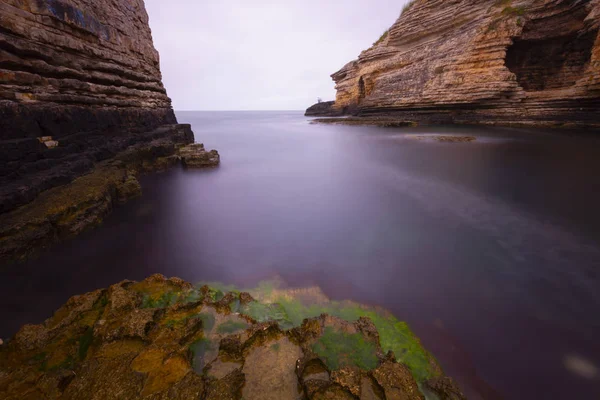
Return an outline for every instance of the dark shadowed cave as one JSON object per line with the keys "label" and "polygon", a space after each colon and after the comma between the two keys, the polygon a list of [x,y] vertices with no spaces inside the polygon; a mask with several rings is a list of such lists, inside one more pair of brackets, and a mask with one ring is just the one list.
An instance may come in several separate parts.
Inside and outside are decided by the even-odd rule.
{"label": "dark shadowed cave", "polygon": [[359,86],[359,100],[364,98],[366,95],[365,85],[363,77],[360,77],[358,84]]}
{"label": "dark shadowed cave", "polygon": [[584,21],[587,15],[585,7],[581,7],[570,13],[561,13],[544,20],[532,21],[526,25],[521,36],[515,39],[512,45],[508,49],[506,57],[506,65],[515,75],[520,86],[526,91],[532,92],[565,88],[573,86],[576,82],[584,76],[585,71],[589,64],[593,47],[598,34],[598,29],[586,31]]}

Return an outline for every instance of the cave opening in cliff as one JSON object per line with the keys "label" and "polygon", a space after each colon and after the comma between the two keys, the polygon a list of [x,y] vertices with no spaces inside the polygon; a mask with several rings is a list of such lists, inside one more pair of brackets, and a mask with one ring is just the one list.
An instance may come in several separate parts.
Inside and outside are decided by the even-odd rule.
{"label": "cave opening in cliff", "polygon": [[584,33],[576,31],[562,36],[541,39],[536,37],[530,38],[517,38],[507,52],[506,59],[506,65],[516,76],[518,83],[525,91],[532,92],[565,88],[572,86],[583,76],[590,62],[592,49],[598,34],[598,29]]}
{"label": "cave opening in cliff", "polygon": [[363,77],[360,77],[358,84],[359,87],[358,88],[359,100],[364,98],[366,96],[365,85]]}

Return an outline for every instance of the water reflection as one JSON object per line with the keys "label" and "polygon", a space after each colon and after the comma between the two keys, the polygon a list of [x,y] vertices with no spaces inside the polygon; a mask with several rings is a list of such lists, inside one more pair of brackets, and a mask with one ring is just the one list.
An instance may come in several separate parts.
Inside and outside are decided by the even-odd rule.
{"label": "water reflection", "polygon": [[[199,140],[222,153],[222,167],[208,171],[172,171],[142,179],[145,196],[115,211],[102,228],[62,245],[23,267],[0,272],[2,327],[0,337],[7,337],[21,324],[41,321],[71,295],[109,285],[123,279],[141,279],[156,272],[192,281],[215,280],[247,287],[277,274],[291,286],[319,285],[329,297],[383,306],[410,323],[447,372],[467,386],[472,398],[491,398],[480,376],[509,399],[551,397],[592,396],[600,391],[599,377],[569,371],[591,371],[584,364],[600,366],[600,281],[600,219],[599,142],[593,138],[570,138],[542,133],[525,134],[521,131],[466,128],[383,129],[363,127],[309,125],[299,113],[185,113],[178,116],[182,122],[191,122]],[[459,133],[478,137],[473,143],[441,143],[406,139],[406,134]]]}

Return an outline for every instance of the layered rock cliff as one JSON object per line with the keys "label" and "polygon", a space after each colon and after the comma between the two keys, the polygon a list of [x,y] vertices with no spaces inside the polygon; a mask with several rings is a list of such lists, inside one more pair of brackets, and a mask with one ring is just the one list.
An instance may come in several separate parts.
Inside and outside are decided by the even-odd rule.
{"label": "layered rock cliff", "polygon": [[[92,169],[94,163],[111,157],[134,144],[172,135],[171,131],[154,131],[160,126],[177,123],[168,97],[161,81],[158,52],[154,49],[143,0],[0,0],[0,186],[0,214],[31,201],[42,191],[63,184]],[[179,140],[189,141],[194,138],[188,126],[188,133]]]}
{"label": "layered rock cliff", "polygon": [[334,108],[343,113],[361,116],[382,116],[408,120],[439,123],[473,123],[518,124],[544,126],[600,126],[600,0],[413,0],[382,39],[332,76],[337,92]]}
{"label": "layered rock cliff", "polygon": [[141,172],[165,168],[180,163],[189,168],[213,166],[220,162],[217,151],[206,152],[201,144],[181,148],[195,140],[190,125],[178,125],[169,99],[161,81],[158,54],[154,47],[143,0],[0,0],[0,264],[16,259],[24,259],[39,249],[76,234],[101,222],[114,206],[141,192],[136,176]]}

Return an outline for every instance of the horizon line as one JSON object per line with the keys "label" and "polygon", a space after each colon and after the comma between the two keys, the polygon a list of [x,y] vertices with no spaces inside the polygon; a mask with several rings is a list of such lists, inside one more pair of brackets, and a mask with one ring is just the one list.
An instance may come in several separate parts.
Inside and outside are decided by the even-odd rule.
{"label": "horizon line", "polygon": [[303,112],[306,110],[302,109],[231,109],[209,110],[199,110],[201,109],[193,110],[175,110],[174,108],[174,112],[244,112],[267,111],[295,111],[293,112],[299,111]]}

